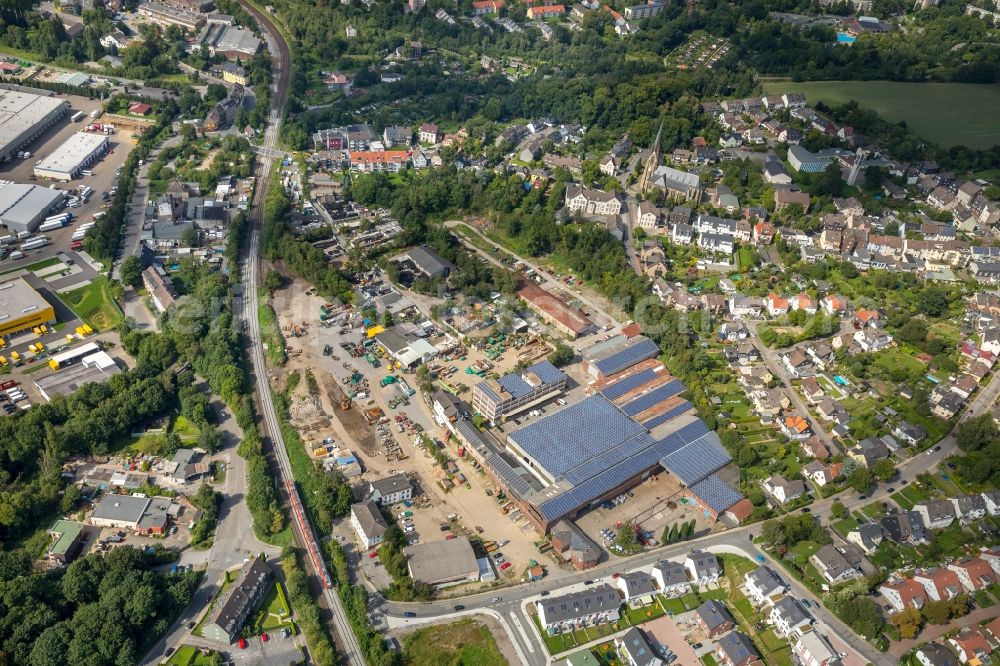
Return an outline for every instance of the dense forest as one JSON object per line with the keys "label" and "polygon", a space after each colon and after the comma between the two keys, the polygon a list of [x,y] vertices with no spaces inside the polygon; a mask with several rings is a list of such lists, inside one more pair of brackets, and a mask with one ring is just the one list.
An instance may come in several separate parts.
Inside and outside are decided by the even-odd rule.
{"label": "dense forest", "polygon": [[158,574],[149,570],[157,562],[157,553],[149,554],[131,547],[119,547],[104,555],[90,555],[75,561],[66,568],[46,573],[32,573],[29,559],[23,553],[0,552],[0,657],[3,663],[30,666],[65,664],[72,666],[123,666],[137,663],[154,641],[165,632],[191,598],[200,574],[192,572],[181,574]]}

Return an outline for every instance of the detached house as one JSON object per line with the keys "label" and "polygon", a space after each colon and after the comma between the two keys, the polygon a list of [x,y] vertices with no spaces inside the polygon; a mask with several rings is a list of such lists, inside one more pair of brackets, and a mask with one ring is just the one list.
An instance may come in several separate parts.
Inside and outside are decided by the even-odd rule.
{"label": "detached house", "polygon": [[994,649],[978,628],[974,629],[970,628],[948,639],[948,643],[952,646],[961,662],[969,664],[978,662],[980,664],[990,663],[989,657]]}
{"label": "detached house", "polygon": [[778,502],[783,505],[800,497],[805,494],[805,484],[800,480],[794,480],[790,481],[779,475],[775,475],[763,481],[762,486],[764,491]]}
{"label": "detached house", "polygon": [[986,515],[986,503],[980,495],[972,495],[949,499],[954,508],[956,517],[963,523],[968,523],[979,520]]}
{"label": "detached house", "polygon": [[860,548],[867,554],[871,554],[877,549],[879,544],[883,541],[883,533],[882,528],[878,523],[872,522],[860,523],[855,529],[849,532],[846,537],[847,541],[856,545]]}
{"label": "detached house", "polygon": [[715,600],[708,600],[695,610],[695,620],[709,638],[714,638],[734,628],[736,624],[732,616],[724,604]]}
{"label": "detached house", "polygon": [[722,637],[716,645],[715,653],[716,661],[727,666],[746,666],[761,662],[760,656],[749,638],[736,630]]}
{"label": "detached house", "polygon": [[804,609],[798,600],[790,596],[785,596],[774,604],[768,617],[769,623],[773,625],[776,634],[782,637],[787,637],[797,630],[812,624],[812,618]]}
{"label": "detached house", "polygon": [[822,547],[808,559],[816,568],[819,573],[831,584],[836,584],[860,576],[861,572],[857,569],[832,545],[827,545]]}
{"label": "detached house", "polygon": [[631,605],[640,605],[652,602],[656,591],[654,586],[652,577],[647,573],[639,571],[631,573],[619,575],[615,582],[618,589],[622,592],[625,602]]}
{"label": "detached house", "polygon": [[913,510],[919,514],[924,525],[929,529],[942,529],[949,526],[955,519],[954,505],[948,500],[928,500],[914,505]]}

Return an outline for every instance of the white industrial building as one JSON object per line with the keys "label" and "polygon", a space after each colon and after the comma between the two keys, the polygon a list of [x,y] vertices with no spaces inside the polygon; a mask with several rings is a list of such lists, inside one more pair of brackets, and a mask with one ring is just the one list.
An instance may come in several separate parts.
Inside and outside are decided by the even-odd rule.
{"label": "white industrial building", "polygon": [[55,98],[51,93],[41,95],[0,88],[0,163],[9,160],[29,143],[66,114],[69,109],[69,103],[64,99]]}
{"label": "white industrial building", "polygon": [[53,210],[61,206],[65,198],[65,191],[37,186],[11,183],[0,183],[0,224],[14,233],[34,232],[47,217],[53,214]]}
{"label": "white industrial building", "polygon": [[108,136],[101,134],[79,132],[74,134],[52,153],[38,163],[34,168],[34,173],[37,177],[64,181],[68,181],[79,176],[83,169],[93,163],[107,151],[109,145]]}
{"label": "white industrial building", "polygon": [[47,402],[58,396],[69,396],[85,384],[94,383],[105,383],[121,371],[114,359],[104,351],[100,349],[80,358],[78,363],[73,362],[68,366],[34,380],[35,387]]}

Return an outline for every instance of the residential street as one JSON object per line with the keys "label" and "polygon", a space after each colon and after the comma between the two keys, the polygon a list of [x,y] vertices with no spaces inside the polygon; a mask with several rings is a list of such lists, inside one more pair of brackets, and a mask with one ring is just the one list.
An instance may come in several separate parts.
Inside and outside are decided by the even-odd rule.
{"label": "residential street", "polygon": [[792,403],[800,414],[809,421],[812,430],[834,454],[842,450],[838,442],[830,435],[819,421],[811,416],[808,408],[798,392],[791,385],[792,377],[778,356],[778,351],[770,349],[761,342],[757,330],[758,326],[763,322],[759,320],[746,320],[745,323],[750,332],[749,340],[759,352],[769,371],[776,377],[780,378]]}

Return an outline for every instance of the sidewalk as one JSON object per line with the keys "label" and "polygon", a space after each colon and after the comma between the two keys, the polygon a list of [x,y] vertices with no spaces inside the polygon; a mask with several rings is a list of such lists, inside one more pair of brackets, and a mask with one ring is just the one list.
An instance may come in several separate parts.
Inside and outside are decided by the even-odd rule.
{"label": "sidewalk", "polygon": [[938,625],[926,625],[916,639],[906,639],[891,643],[889,653],[896,657],[901,657],[918,645],[929,642],[952,630],[964,628],[978,624],[980,621],[996,617],[999,610],[995,607],[979,608],[963,617],[955,619],[946,624]]}

